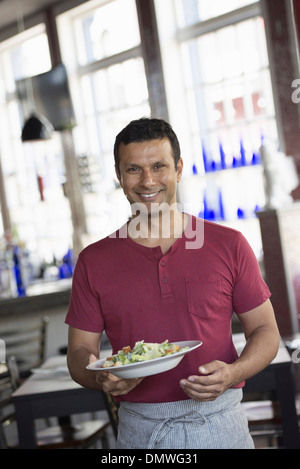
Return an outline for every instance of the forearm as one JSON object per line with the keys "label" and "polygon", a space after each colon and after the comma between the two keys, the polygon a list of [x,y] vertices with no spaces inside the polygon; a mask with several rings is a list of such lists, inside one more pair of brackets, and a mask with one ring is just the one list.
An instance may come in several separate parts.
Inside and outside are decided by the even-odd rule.
{"label": "forearm", "polygon": [[279,337],[276,331],[271,331],[262,327],[255,330],[248,336],[246,345],[240,357],[233,364],[227,364],[221,361],[215,360],[209,363],[199,366],[200,376],[194,375],[180,381],[181,386],[190,398],[200,401],[214,400],[222,393],[228,389],[233,387],[261,371],[270,363],[276,354],[278,349]]}
{"label": "forearm", "polygon": [[268,299],[264,304],[248,312],[241,314],[240,317],[246,339],[246,345],[240,356],[234,363],[230,364],[217,360],[214,360],[199,367],[199,376],[193,375],[181,380],[180,384],[190,398],[200,401],[214,400],[224,391],[235,386],[258,373],[268,365],[277,354],[280,338],[272,306]]}
{"label": "forearm", "polygon": [[91,350],[83,346],[74,349],[70,352],[68,352],[68,365],[70,373],[74,381],[85,387],[111,394],[113,396],[125,395],[127,393],[141,382],[142,378],[130,379],[121,379],[110,373],[105,371],[90,371],[85,368],[91,360],[95,360],[96,356],[95,354],[91,354]]}
{"label": "forearm", "polygon": [[232,384],[233,386],[255,375],[268,366],[275,356],[276,356],[278,349],[280,337],[276,328],[272,328],[261,326],[255,330],[247,337],[246,344],[239,358],[231,365],[232,371]]}
{"label": "forearm", "polygon": [[71,375],[74,381],[85,387],[92,389],[99,389],[99,384],[96,379],[98,373],[91,372],[86,369],[87,364],[88,365],[91,353],[92,352],[82,346],[68,353],[67,358],[68,367]]}

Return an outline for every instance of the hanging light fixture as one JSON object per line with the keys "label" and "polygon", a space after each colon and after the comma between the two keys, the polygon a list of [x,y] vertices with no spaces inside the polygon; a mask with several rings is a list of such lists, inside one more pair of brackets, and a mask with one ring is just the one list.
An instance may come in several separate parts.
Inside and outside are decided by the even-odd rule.
{"label": "hanging light fixture", "polygon": [[22,142],[31,141],[42,140],[46,140],[51,138],[51,134],[54,130],[52,126],[48,120],[43,116],[33,112],[25,123],[22,132],[22,137],[21,135]]}
{"label": "hanging light fixture", "polygon": [[[46,140],[51,138],[51,134],[54,130],[53,127],[46,117],[34,111],[33,111],[25,122],[22,132],[21,136],[22,142],[31,141]],[[22,8],[21,1],[17,0],[16,9],[18,13],[18,29],[19,33],[25,31],[24,17]],[[26,89],[26,93],[30,100],[32,105],[34,105],[34,93],[33,88],[32,81],[31,77],[25,79]]]}

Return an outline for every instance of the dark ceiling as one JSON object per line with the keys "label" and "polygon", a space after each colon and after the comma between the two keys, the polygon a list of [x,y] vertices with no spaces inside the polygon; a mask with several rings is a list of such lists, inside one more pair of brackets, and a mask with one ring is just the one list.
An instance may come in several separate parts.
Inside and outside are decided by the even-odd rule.
{"label": "dark ceiling", "polygon": [[57,0],[0,0],[0,29],[4,28],[9,25],[17,23],[22,16],[24,17],[29,16],[44,9],[49,6],[60,2]]}

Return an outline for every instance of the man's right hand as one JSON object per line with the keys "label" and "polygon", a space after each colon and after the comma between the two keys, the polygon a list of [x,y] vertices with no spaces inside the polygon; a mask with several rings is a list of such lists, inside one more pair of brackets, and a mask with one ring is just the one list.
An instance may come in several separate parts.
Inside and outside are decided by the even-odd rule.
{"label": "man's right hand", "polygon": [[[141,382],[143,378],[126,379],[122,379],[117,377],[111,373],[102,371],[100,372],[91,371],[91,373],[96,373],[96,381],[102,391],[116,397],[116,396],[125,395],[134,388]],[[91,354],[89,358],[89,364],[97,360],[95,356]]]}

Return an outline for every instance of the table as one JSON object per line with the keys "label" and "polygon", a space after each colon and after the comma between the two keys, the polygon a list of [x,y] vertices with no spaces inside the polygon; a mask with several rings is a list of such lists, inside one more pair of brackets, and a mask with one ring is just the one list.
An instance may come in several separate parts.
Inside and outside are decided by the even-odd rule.
{"label": "table", "polygon": [[14,392],[12,397],[15,406],[19,437],[20,448],[26,448],[31,449],[36,448],[35,431],[35,419],[55,416],[59,417],[87,412],[92,412],[106,410],[105,404],[101,392],[87,389],[74,382],[66,370],[66,356],[56,356],[47,359],[41,370],[58,369],[63,368],[61,373],[46,374],[38,373],[32,375]]}
{"label": "table", "polygon": [[[283,441],[285,449],[300,449],[300,439],[295,401],[295,396],[294,383],[291,368],[291,358],[283,342],[281,340],[278,352],[271,364],[262,371],[253,377],[247,380],[244,389],[244,394],[250,392],[263,392],[274,391],[280,406],[283,432]],[[245,344],[244,334],[233,334],[233,340],[238,353],[240,353]]]}
{"label": "table", "polygon": [[[16,410],[20,444],[20,448],[35,448],[34,420],[38,418],[45,418],[53,416],[61,416],[84,412],[90,412],[106,409],[101,392],[86,389],[74,382],[68,374],[59,377],[45,376],[34,374],[12,395]],[[255,392],[275,391],[280,405],[282,419],[284,446],[288,449],[300,448],[300,442],[294,392],[294,385],[291,370],[291,358],[283,342],[281,342],[277,355],[267,368],[247,381],[243,393]],[[66,366],[66,360],[64,356],[49,358],[42,368],[54,368],[60,366]],[[241,352],[245,344],[244,334],[234,334],[233,338],[237,351]]]}

